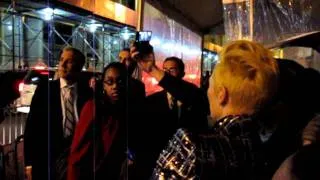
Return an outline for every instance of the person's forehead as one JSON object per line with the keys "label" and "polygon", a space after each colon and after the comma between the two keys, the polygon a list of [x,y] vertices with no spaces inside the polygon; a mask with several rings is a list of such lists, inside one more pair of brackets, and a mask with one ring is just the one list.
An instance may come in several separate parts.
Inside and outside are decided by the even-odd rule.
{"label": "person's forehead", "polygon": [[178,63],[174,61],[168,60],[164,62],[163,65],[164,68],[177,68],[178,67]]}
{"label": "person's forehead", "polygon": [[61,55],[61,57],[66,58],[73,58],[74,54],[72,51],[68,50],[64,50]]}
{"label": "person's forehead", "polygon": [[120,51],[119,56],[129,56],[129,52],[127,51]]}
{"label": "person's forehead", "polygon": [[106,72],[105,77],[116,77],[120,76],[120,73],[118,69],[114,68],[109,68]]}

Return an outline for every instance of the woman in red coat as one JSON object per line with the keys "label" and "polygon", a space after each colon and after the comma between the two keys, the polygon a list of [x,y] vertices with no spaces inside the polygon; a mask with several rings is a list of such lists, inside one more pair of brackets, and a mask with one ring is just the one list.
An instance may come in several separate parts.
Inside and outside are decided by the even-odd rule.
{"label": "woman in red coat", "polygon": [[104,69],[101,83],[97,82],[96,95],[94,99],[88,101],[85,105],[80,115],[79,122],[76,127],[68,161],[67,180],[74,180],[105,179],[119,179],[120,177],[122,167],[126,167],[127,135],[127,127],[126,98],[127,72],[125,66],[120,63],[111,63]]}

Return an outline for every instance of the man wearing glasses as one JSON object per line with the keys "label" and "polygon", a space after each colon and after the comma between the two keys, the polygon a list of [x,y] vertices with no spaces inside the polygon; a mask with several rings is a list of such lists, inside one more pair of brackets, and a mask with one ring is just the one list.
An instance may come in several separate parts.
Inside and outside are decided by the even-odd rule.
{"label": "man wearing glasses", "polygon": [[[168,139],[178,128],[191,128],[196,130],[204,128],[208,125],[206,119],[207,115],[208,103],[204,92],[193,84],[186,81],[178,81],[184,84],[185,90],[183,94],[177,93],[176,97],[172,96],[168,91],[174,91],[171,79],[175,78],[182,79],[185,74],[185,66],[182,60],[176,57],[167,57],[163,63],[163,69],[166,73],[166,78],[158,83],[163,89],[163,90],[147,97],[146,107],[147,119],[147,131],[154,139],[149,144],[148,152],[145,152],[146,162],[145,161],[146,168],[154,166],[154,161],[162,149],[165,146]],[[151,163],[147,167],[147,163]],[[192,96],[187,95],[192,93]]]}

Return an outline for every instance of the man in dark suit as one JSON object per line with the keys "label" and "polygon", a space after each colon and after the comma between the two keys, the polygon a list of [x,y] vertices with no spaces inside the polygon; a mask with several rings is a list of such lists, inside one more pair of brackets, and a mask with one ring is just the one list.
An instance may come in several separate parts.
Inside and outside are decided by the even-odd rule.
{"label": "man in dark suit", "polygon": [[193,84],[186,81],[179,81],[183,87],[186,87],[183,92],[177,92],[175,88],[172,88],[173,79],[182,79],[185,74],[183,61],[176,57],[167,57],[163,63],[163,69],[166,73],[165,77],[158,83],[164,90],[148,96],[146,102],[146,111],[145,109],[146,117],[144,127],[148,127],[147,128],[145,133],[153,137],[152,141],[148,141],[147,153],[142,150],[143,159],[145,159],[144,166],[150,170],[150,174],[146,174],[146,177],[150,177],[151,171],[155,164],[154,163],[162,149],[164,148],[168,140],[178,128],[190,128],[194,130],[199,130],[207,127],[208,103],[206,96],[201,89],[197,87]]}
{"label": "man in dark suit", "polygon": [[[195,129],[199,129],[207,127],[207,123],[206,119],[208,111],[208,104],[206,96],[200,89],[193,84],[186,81],[181,81],[186,85],[185,94],[178,93],[177,95],[173,96],[171,92],[171,86],[170,82],[159,82],[159,85],[164,89],[161,91],[151,95],[147,99],[147,104],[150,104],[150,109],[147,109],[158,119],[161,124],[165,124],[167,130],[173,129],[173,133],[177,128],[182,127]],[[164,60],[163,65],[163,69],[167,74],[179,79],[183,78],[185,74],[185,68],[184,64],[182,60],[176,57],[169,57]],[[199,119],[195,124],[194,119]]]}
{"label": "man in dark suit", "polygon": [[85,62],[85,56],[78,50],[71,47],[66,47],[62,52],[60,58],[58,71],[59,79],[52,81],[44,81],[40,83],[33,98],[28,118],[26,123],[24,139],[25,147],[25,164],[28,170],[27,172],[30,176],[30,170],[32,170],[32,180],[55,179],[62,179],[66,169],[66,159],[68,155],[68,151],[73,137],[74,130],[79,118],[82,107],[92,94],[87,82],[80,82],[80,73]]}

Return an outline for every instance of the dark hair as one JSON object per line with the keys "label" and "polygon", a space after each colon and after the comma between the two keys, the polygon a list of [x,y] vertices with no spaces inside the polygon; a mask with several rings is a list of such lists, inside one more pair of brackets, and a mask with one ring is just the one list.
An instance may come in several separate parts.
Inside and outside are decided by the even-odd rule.
{"label": "dark hair", "polygon": [[75,60],[79,61],[79,63],[80,67],[79,67],[81,70],[85,63],[85,57],[83,53],[79,50],[71,46],[66,46],[68,47],[65,47],[61,53],[64,51],[72,51],[74,56],[75,56]]}
{"label": "dark hair", "polygon": [[185,68],[185,66],[182,60],[183,59],[177,58],[179,57],[171,56],[173,57],[169,57],[165,59],[163,63],[167,62],[168,61],[172,61],[176,62],[180,71],[180,72],[184,74]]}
{"label": "dark hair", "polygon": [[109,63],[103,70],[102,75],[102,80],[103,80],[108,69],[113,68],[117,69],[118,71],[119,69],[120,76],[125,77],[123,78],[127,77],[127,69],[125,65],[119,62],[113,62]]}

